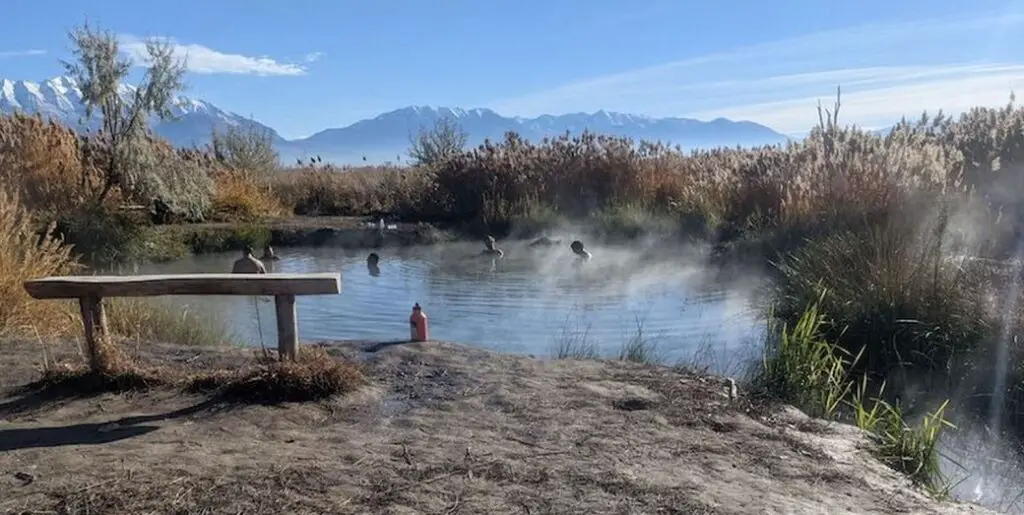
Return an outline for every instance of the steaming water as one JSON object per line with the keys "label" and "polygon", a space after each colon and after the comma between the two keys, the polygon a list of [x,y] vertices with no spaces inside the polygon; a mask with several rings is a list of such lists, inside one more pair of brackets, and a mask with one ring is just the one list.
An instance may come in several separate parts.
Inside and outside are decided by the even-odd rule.
{"label": "steaming water", "polygon": [[[998,367],[993,377],[987,429],[987,446],[995,448],[1001,445],[1001,423],[1003,415],[1007,378],[1009,371],[1009,348],[1012,340],[1016,339],[1013,333],[1013,318],[1017,310],[1021,287],[1020,277],[1023,270],[1021,260],[1024,256],[1024,239],[1017,244],[1015,259],[1010,264],[1012,271],[1010,286],[1006,300],[996,361]],[[998,478],[989,478],[984,472],[976,478],[972,493],[974,502],[982,502],[1003,497],[1004,485],[999,484]]]}
{"label": "steaming water", "polygon": [[[473,344],[501,351],[549,356],[559,342],[571,337],[595,343],[603,355],[614,355],[640,328],[644,338],[657,344],[661,357],[672,362],[698,356],[716,369],[732,367],[756,350],[762,330],[751,294],[760,285],[739,267],[713,268],[693,265],[700,257],[676,252],[644,252],[628,248],[591,248],[595,259],[576,267],[570,250],[561,248],[530,249],[523,244],[504,244],[504,259],[480,256],[480,244],[456,244],[380,251],[380,276],[371,276],[365,261],[369,251],[357,252],[329,248],[301,248],[277,249],[281,260],[274,263],[271,272],[341,272],[342,294],[297,298],[300,340],[385,339],[409,338],[408,319],[413,303],[420,303],[429,319],[432,338]],[[262,336],[258,330],[253,299],[245,297],[170,297],[170,301],[225,317],[244,341],[276,343],[273,302],[259,302]],[[146,265],[130,273],[204,273],[229,271],[238,253],[198,256],[171,263]]]}

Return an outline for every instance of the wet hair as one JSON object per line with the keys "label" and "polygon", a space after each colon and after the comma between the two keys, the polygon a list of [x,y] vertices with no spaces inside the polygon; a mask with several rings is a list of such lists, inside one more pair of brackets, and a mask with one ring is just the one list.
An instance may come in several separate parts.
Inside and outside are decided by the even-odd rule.
{"label": "wet hair", "polygon": [[368,255],[367,259],[367,263],[370,264],[376,264],[379,262],[379,258],[378,254],[372,252]]}
{"label": "wet hair", "polygon": [[256,252],[254,250],[251,246],[247,245],[243,248],[243,253],[246,255],[252,255]]}
{"label": "wet hair", "polygon": [[573,252],[577,253],[581,252],[584,248],[584,247],[583,243],[579,240],[574,240],[571,244],[570,246],[573,251]]}

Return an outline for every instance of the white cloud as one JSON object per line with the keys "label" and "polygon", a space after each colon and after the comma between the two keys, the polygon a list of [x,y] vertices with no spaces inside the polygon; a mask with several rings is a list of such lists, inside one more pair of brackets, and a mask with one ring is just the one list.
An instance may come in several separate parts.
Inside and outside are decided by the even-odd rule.
{"label": "white cloud", "polygon": [[39,56],[47,54],[46,50],[38,49],[31,49],[29,50],[7,51],[0,51],[0,59],[12,58],[17,57]]}
{"label": "white cloud", "polygon": [[308,63],[314,62],[320,59],[326,55],[324,52],[316,51],[318,52],[313,52],[309,53],[304,57],[304,61]]}
{"label": "white cloud", "polygon": [[[1014,91],[1024,90],[1024,64],[1005,65],[941,66],[920,70],[915,73],[896,73],[859,84],[855,81],[845,82],[854,86],[842,88],[840,120],[871,128],[879,128],[891,125],[902,116],[914,118],[926,111],[934,113],[941,109],[948,113],[959,113],[976,106],[996,106],[1005,105]],[[832,105],[835,81],[821,81],[819,90],[825,94],[749,104],[692,113],[691,116],[702,119],[720,117],[753,120],[785,133],[798,134],[805,132],[817,121],[816,105],[819,101],[827,107]]]}
{"label": "white cloud", "polygon": [[547,90],[492,102],[486,105],[506,114],[530,116],[546,113],[611,110],[656,116],[689,116],[704,119],[722,116],[761,122],[785,133],[801,133],[815,124],[818,99],[828,103],[839,85],[844,90],[841,120],[865,126],[888,125],[904,115],[917,117],[923,110],[957,112],[978,105],[1004,105],[1012,90],[1024,87],[1024,61],[1018,61],[1014,49],[1024,43],[1024,14],[1010,14],[954,20],[930,20],[843,28],[743,47],[559,85]]}
{"label": "white cloud", "polygon": [[[231,74],[269,76],[296,76],[306,74],[306,68],[300,64],[280,62],[267,56],[256,57],[222,52],[197,44],[182,44],[168,38],[164,40],[173,46],[176,54],[187,58],[187,65],[190,72],[200,74]],[[146,41],[130,35],[125,35],[120,38],[121,50],[140,62],[147,62]]]}

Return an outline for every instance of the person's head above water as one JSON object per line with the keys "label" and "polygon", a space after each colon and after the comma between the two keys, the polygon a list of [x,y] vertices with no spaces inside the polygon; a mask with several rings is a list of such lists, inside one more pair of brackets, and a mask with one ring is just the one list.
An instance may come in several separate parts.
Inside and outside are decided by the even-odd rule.
{"label": "person's head above water", "polygon": [[585,249],[583,243],[578,240],[574,240],[570,246],[574,254],[576,254],[579,259],[588,260],[591,258],[591,254]]}
{"label": "person's head above water", "polygon": [[250,274],[255,273],[262,274],[266,274],[266,267],[262,262],[254,257],[254,249],[250,246],[245,246],[243,249],[243,256],[239,259],[235,261],[232,267],[232,273],[241,273]]}
{"label": "person's head above water", "polygon": [[489,235],[484,238],[485,249],[482,253],[482,255],[496,256],[499,257],[503,256],[503,251],[496,247],[495,240],[492,236]]}
{"label": "person's head above water", "polygon": [[275,261],[280,259],[276,254],[272,246],[269,245],[265,247],[263,254],[260,259],[263,260],[273,260]]}

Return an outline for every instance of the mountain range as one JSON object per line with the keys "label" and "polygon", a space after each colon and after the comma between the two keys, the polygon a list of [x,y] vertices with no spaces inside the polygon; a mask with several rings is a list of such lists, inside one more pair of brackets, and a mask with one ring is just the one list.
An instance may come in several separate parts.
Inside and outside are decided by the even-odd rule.
{"label": "mountain range", "polygon": [[[763,125],[747,121],[733,121],[722,118],[706,121],[684,118],[658,118],[604,111],[540,116],[533,118],[503,116],[489,109],[436,108],[411,106],[392,111],[342,127],[325,129],[305,138],[288,140],[282,137],[272,128],[204,101],[181,96],[172,105],[173,121],[150,120],[154,131],[178,146],[207,145],[214,127],[234,126],[268,131],[284,162],[315,156],[335,164],[376,163],[406,159],[410,136],[422,128],[429,128],[440,118],[453,118],[468,135],[470,144],[477,145],[486,139],[501,140],[506,131],[514,131],[524,138],[533,141],[570,132],[576,135],[586,129],[598,133],[679,144],[686,148],[770,144],[786,141],[785,136]],[[73,78],[56,77],[40,82],[0,79],[0,113],[38,113],[79,130],[95,129],[96,117],[86,122],[82,94]],[[122,94],[131,94],[135,87],[122,84]]]}

